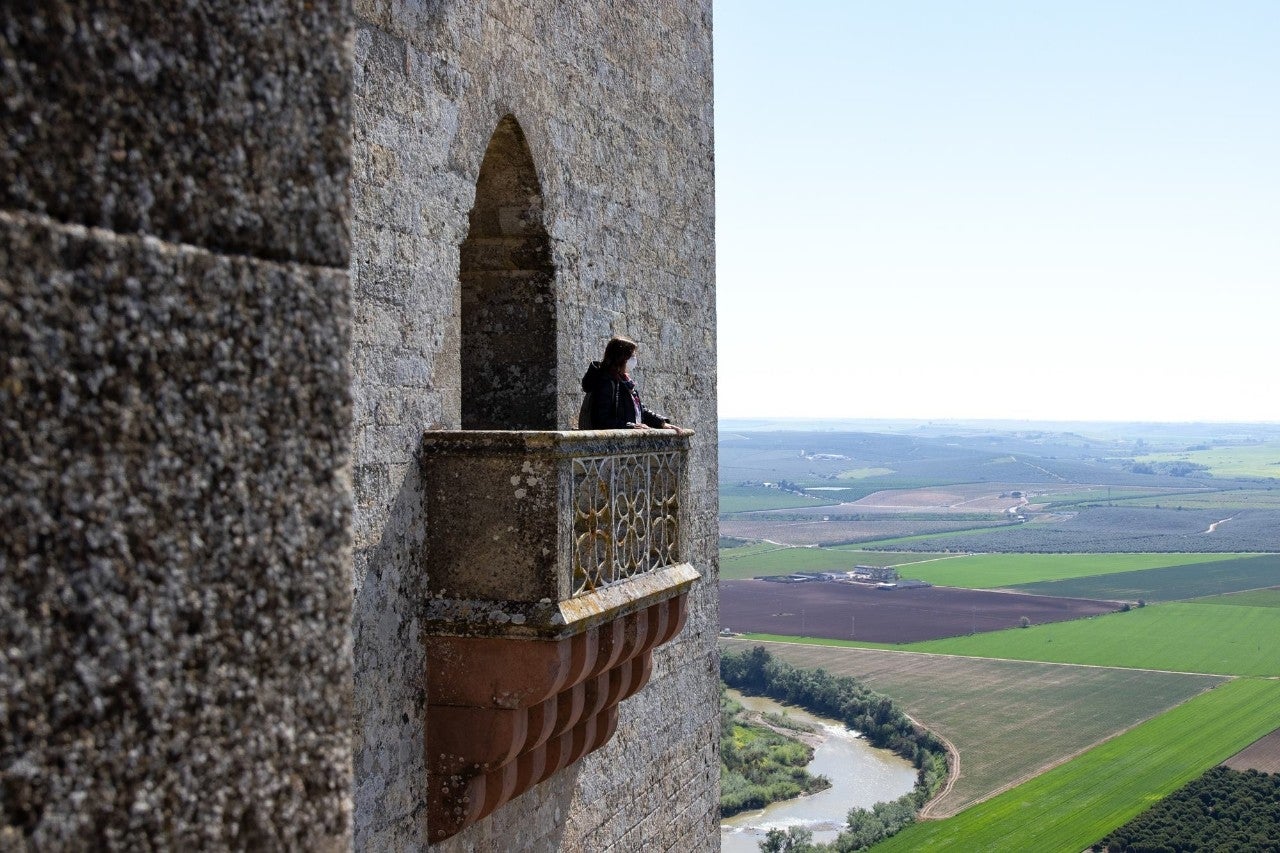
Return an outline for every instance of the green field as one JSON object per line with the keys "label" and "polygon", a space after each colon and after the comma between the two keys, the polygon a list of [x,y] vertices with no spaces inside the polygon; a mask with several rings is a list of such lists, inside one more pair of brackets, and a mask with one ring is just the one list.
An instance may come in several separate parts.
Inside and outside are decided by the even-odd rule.
{"label": "green field", "polygon": [[1223,559],[1222,555],[1207,554],[976,554],[953,557],[912,567],[910,574],[938,585],[978,589],[1005,588],[1021,584],[1126,572],[1170,566],[1215,562]]}
{"label": "green field", "polygon": [[1169,603],[1079,620],[911,644],[899,647],[905,650],[995,658],[1099,665],[1234,675],[1280,676],[1280,648],[1274,641],[1280,634],[1280,608],[1205,604]]}
{"label": "green field", "polygon": [[839,502],[840,498],[812,498],[774,488],[732,485],[721,483],[719,487],[720,505],[720,515],[726,515],[742,512],[822,506]]}
{"label": "green field", "polygon": [[823,646],[837,648],[870,649],[892,651],[906,650],[910,646],[852,640],[829,639],[754,632],[744,632],[734,635],[748,641],[787,643],[801,645]]}
{"label": "green field", "polygon": [[1230,559],[1209,559],[1187,564],[1158,568],[1019,585],[1014,588],[1020,591],[1040,595],[1131,601],[1174,601],[1272,586],[1280,584],[1280,554],[1235,557]]}
{"label": "green field", "polygon": [[[873,545],[878,548],[885,547],[890,547],[898,543],[906,543],[959,535],[970,531],[960,530],[942,532],[890,537],[874,540],[869,540],[848,545],[830,546],[848,550],[860,550]],[[972,531],[981,532],[990,528],[986,526],[975,526]]]}
{"label": "green field", "polygon": [[722,550],[720,554],[720,577],[725,580],[740,579],[805,571],[851,570],[855,562],[848,554],[814,547],[801,547],[770,544],[769,543]]}
{"label": "green field", "polygon": [[878,853],[938,850],[1024,851],[1077,853],[1141,812],[1145,808],[1275,728],[1280,700],[1280,681],[1240,679],[1222,685],[1091,750],[1080,757],[944,821],[916,823],[873,849]]}
{"label": "green field", "polygon": [[[931,816],[950,815],[1009,786],[1175,706],[1225,680],[1220,677],[1040,663],[972,659],[899,652],[770,643],[769,654],[796,666],[856,677],[874,689],[889,696],[922,725],[950,741],[960,755],[961,774],[951,791],[929,807]],[[756,644],[743,641],[724,641],[727,647],[746,648]]]}
{"label": "green field", "polygon": [[1280,608],[1280,588],[1265,589],[1211,596],[1192,600],[1187,603],[1204,604],[1213,604],[1258,607]]}
{"label": "green field", "polygon": [[882,467],[864,467],[840,472],[836,477],[841,480],[862,479],[887,476],[895,473],[894,469]]}
{"label": "green field", "polygon": [[[1151,505],[1139,502],[1148,500],[1170,506],[1174,502],[1172,498],[1176,497],[1179,501],[1198,495],[1202,490],[1176,490],[1152,488],[1134,488],[1095,486],[1084,489],[1040,494],[1032,493],[1027,499],[1030,504],[1038,505],[1042,504],[1051,507],[1064,507],[1082,503],[1095,504],[1103,504],[1123,501],[1128,505]],[[1209,490],[1203,490],[1214,494],[1219,493]]]}
{"label": "green field", "polygon": [[[720,579],[741,579],[808,571],[827,571],[850,570],[856,565],[888,566],[919,563],[937,555],[913,553],[868,552],[864,554],[825,548],[790,546],[763,543],[720,550]],[[915,567],[902,570],[914,576]]]}
{"label": "green field", "polygon": [[1136,461],[1156,463],[1185,461],[1207,466],[1209,473],[1216,477],[1229,478],[1280,478],[1280,441],[1249,445],[1214,447],[1203,450],[1152,454],[1135,457]]}
{"label": "green field", "polygon": [[1136,506],[1193,509],[1243,510],[1248,509],[1280,509],[1280,490],[1263,489],[1253,490],[1236,489],[1232,490],[1145,497],[1124,501],[1123,506]]}

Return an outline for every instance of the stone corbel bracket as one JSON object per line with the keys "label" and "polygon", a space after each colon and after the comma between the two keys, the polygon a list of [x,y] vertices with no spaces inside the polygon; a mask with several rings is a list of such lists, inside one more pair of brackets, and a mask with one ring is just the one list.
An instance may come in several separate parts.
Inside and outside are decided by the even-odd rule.
{"label": "stone corbel bracket", "polygon": [[429,824],[433,841],[448,837],[606,743],[616,729],[619,703],[643,687],[651,673],[652,649],[672,638],[685,623],[686,596],[680,595],[573,636],[555,641],[437,636],[428,640],[430,667],[427,727],[430,794]]}
{"label": "stone corbel bracket", "polygon": [[[432,597],[425,609],[428,702],[426,728],[429,833],[433,843],[448,838],[609,741],[617,725],[619,703],[642,688],[651,674],[653,649],[675,637],[686,620],[687,593],[700,576],[690,563],[652,560],[641,568],[604,567],[612,582],[584,591],[583,556],[574,530],[584,524],[580,495],[597,487],[584,479],[582,458],[627,466],[632,473],[648,454],[663,454],[665,473],[673,454],[682,466],[689,435],[657,435],[623,431],[520,433],[470,431],[426,434],[422,454],[428,531],[425,552]],[[649,503],[652,478],[641,487],[615,479],[609,488],[633,490]],[[658,545],[637,547],[630,532],[629,553],[658,554]],[[678,543],[660,550],[667,557],[681,553]],[[617,528],[617,518],[607,517],[606,538]],[[637,495],[623,494],[621,503],[634,508]],[[642,518],[630,526],[648,529],[653,522]]]}

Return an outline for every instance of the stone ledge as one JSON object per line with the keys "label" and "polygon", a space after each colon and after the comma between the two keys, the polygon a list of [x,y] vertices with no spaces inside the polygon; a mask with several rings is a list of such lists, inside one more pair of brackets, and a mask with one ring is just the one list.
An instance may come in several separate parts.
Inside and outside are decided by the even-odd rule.
{"label": "stone ledge", "polygon": [[548,599],[537,602],[466,600],[443,598],[432,599],[426,606],[426,629],[430,634],[461,636],[494,636],[557,639],[568,637],[672,597],[686,593],[701,576],[690,563],[682,563],[636,576],[595,591],[557,602]]}
{"label": "stone ledge", "polygon": [[424,432],[421,447],[424,454],[436,453],[494,455],[520,455],[535,453],[557,459],[618,453],[637,453],[669,450],[675,447],[687,449],[694,431],[687,429],[665,430],[611,429],[607,430],[563,430],[541,431],[489,430],[445,430]]}

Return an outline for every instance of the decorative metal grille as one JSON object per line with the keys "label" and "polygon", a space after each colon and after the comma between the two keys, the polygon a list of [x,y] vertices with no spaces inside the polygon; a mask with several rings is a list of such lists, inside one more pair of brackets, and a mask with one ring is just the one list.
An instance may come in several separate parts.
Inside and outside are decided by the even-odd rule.
{"label": "decorative metal grille", "polygon": [[573,561],[574,595],[590,592],[621,580],[679,562],[678,491],[679,454],[675,452],[655,452],[642,454],[576,458],[572,460],[575,511]]}

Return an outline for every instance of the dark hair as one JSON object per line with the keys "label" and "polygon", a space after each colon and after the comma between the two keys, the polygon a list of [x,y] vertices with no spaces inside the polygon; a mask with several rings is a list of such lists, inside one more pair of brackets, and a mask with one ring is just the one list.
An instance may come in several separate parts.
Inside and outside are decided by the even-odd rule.
{"label": "dark hair", "polygon": [[627,362],[634,354],[638,346],[636,342],[623,336],[614,336],[607,342],[602,360],[602,365],[605,369],[621,373],[625,368]]}

